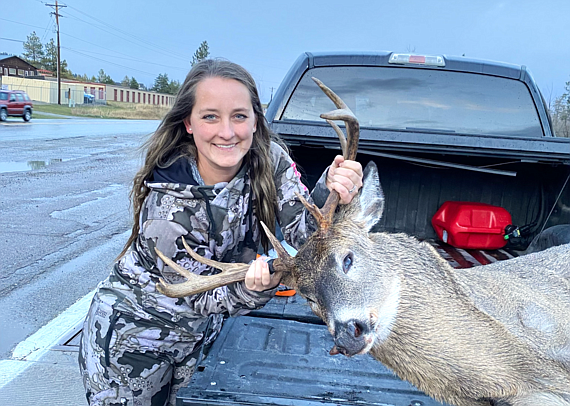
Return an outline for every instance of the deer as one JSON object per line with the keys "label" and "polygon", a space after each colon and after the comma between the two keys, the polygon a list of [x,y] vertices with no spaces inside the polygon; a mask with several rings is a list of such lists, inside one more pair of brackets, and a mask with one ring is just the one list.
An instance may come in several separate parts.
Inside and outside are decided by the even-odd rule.
{"label": "deer", "polygon": [[[491,264],[456,270],[427,242],[406,234],[371,231],[383,214],[385,199],[376,165],[371,161],[364,170],[363,187],[350,204],[338,206],[339,196],[333,191],[321,209],[298,197],[318,223],[318,228],[292,257],[265,225],[261,223],[278,255],[272,265],[284,285],[294,288],[307,301],[313,312],[323,320],[335,342],[330,355],[342,354],[349,357],[368,353],[399,376],[438,401],[458,406],[570,406],[570,243]],[[210,276],[202,276],[191,273],[157,251],[160,258],[188,280],[170,285],[161,279],[157,289],[170,297],[183,297],[243,280],[249,265],[221,263],[204,258],[193,252],[183,240],[190,256],[223,272]],[[354,159],[357,152],[360,125],[354,114],[336,94],[317,79],[312,78],[336,105],[336,110],[320,115],[332,126],[339,137],[345,158]],[[335,121],[345,121],[347,140]]]}

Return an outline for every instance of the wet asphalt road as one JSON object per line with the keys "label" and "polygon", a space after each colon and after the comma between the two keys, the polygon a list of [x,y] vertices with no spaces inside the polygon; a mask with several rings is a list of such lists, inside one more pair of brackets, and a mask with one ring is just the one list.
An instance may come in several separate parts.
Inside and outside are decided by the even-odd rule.
{"label": "wet asphalt road", "polygon": [[94,119],[45,120],[33,119],[29,124],[14,118],[0,125],[0,359],[6,359],[15,345],[36,331],[94,288],[108,274],[113,261],[126,241],[131,224],[128,197],[130,183],[140,164],[141,155],[138,148],[146,138],[158,125],[158,121],[102,120]]}

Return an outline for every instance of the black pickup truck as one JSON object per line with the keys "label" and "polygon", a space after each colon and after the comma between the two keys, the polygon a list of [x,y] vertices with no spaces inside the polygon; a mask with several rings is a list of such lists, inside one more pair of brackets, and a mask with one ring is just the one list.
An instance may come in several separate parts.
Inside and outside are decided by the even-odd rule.
{"label": "black pickup truck", "polygon": [[[334,130],[318,116],[335,108],[310,77],[316,77],[338,94],[358,117],[361,127],[358,159],[364,165],[371,160],[376,161],[386,198],[385,215],[377,226],[378,231],[403,232],[428,241],[456,268],[464,268],[510,258],[551,245],[570,242],[570,139],[556,137],[553,133],[545,102],[529,71],[523,66],[439,55],[417,55],[380,52],[376,53],[304,53],[295,62],[281,84],[267,110],[266,117],[273,130],[286,140],[308,186],[312,186],[339,150],[339,142]],[[345,357],[327,355],[333,341],[324,325],[311,312],[303,299],[296,295],[291,297],[276,297],[264,308],[249,315],[227,320],[220,336],[199,366],[189,387],[179,391],[178,405],[370,405],[417,406],[442,405],[396,377],[381,364],[367,356]],[[508,243],[499,249],[459,248],[443,241],[432,226],[432,218],[446,201],[482,203],[505,209],[513,219],[505,233]]]}

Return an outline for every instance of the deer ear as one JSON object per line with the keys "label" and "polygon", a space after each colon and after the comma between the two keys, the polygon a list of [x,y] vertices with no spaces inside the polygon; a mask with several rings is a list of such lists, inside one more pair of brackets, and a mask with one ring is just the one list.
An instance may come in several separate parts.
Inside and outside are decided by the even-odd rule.
{"label": "deer ear", "polygon": [[365,168],[363,175],[363,185],[358,199],[354,199],[354,203],[358,205],[355,220],[364,224],[368,231],[379,221],[382,216],[384,208],[384,195],[380,183],[377,166],[373,161],[370,161]]}

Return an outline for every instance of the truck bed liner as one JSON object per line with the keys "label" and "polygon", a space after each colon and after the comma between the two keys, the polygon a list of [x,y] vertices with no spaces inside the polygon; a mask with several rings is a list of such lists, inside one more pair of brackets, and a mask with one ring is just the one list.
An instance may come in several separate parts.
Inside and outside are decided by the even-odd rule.
{"label": "truck bed liner", "polygon": [[332,339],[325,326],[288,320],[244,316],[227,320],[220,335],[213,345],[208,355],[199,365],[189,386],[178,391],[177,406],[218,405],[301,405],[306,406],[341,405],[424,406],[443,405],[431,399],[408,383],[399,379],[381,364],[367,355],[349,358],[342,356],[331,356],[327,353],[333,345]]}
{"label": "truck bed liner", "polygon": [[[179,391],[178,406],[219,405],[362,405],[423,406],[442,405],[395,376],[380,363],[367,355],[348,358],[338,355],[333,357],[327,353],[333,345],[332,337],[323,323],[310,309],[305,300],[297,294],[291,297],[275,297],[263,308],[252,312],[247,316],[228,319],[206,358],[200,363],[189,386]],[[488,251],[458,249],[441,242],[430,240],[430,244],[455,268],[468,268],[514,257],[516,253],[504,249]]]}

